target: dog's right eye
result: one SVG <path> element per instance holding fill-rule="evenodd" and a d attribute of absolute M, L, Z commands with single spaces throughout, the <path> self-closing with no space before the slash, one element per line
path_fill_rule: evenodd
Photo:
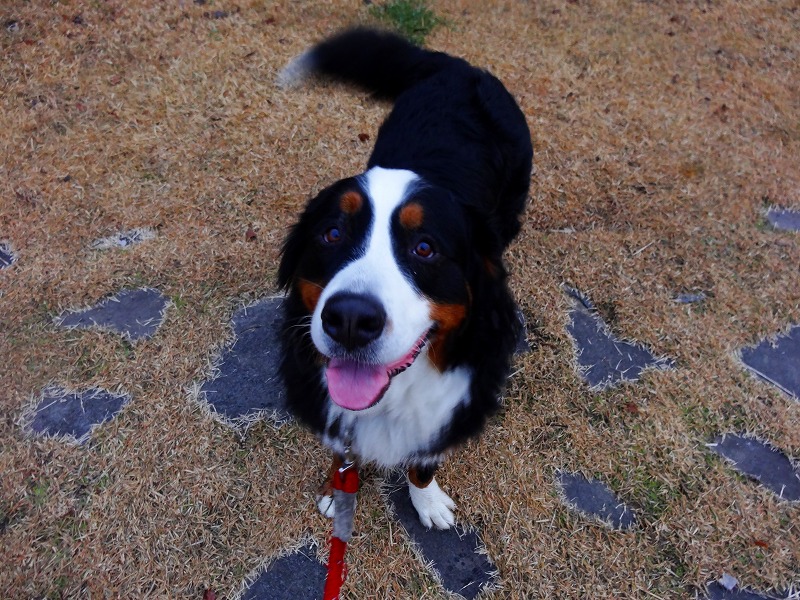
<path fill-rule="evenodd" d="M 339 227 L 333 226 L 326 230 L 322 236 L 323 242 L 327 244 L 335 244 L 341 241 L 342 236 Z"/>

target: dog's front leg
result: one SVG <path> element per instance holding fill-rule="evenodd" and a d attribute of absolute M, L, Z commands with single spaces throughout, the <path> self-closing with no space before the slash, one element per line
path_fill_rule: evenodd
<path fill-rule="evenodd" d="M 439 486 L 435 479 L 436 466 L 416 466 L 409 469 L 407 475 L 411 500 L 423 525 L 427 528 L 447 529 L 455 524 L 455 518 L 453 512 L 456 507 L 453 501 Z"/>
<path fill-rule="evenodd" d="M 321 514 L 328 518 L 333 518 L 335 514 L 335 504 L 333 494 L 333 478 L 336 472 L 342 467 L 344 460 L 340 455 L 334 454 L 331 466 L 328 475 L 319 487 L 316 498 L 318 508 Z"/>

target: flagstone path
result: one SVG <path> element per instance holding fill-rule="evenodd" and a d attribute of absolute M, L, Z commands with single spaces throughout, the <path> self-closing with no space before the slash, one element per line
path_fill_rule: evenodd
<path fill-rule="evenodd" d="M 265 568 L 259 570 L 249 583 L 245 582 L 244 588 L 240 596 L 240 600 L 300 600 L 316 598 L 322 598 L 326 572 L 324 565 L 318 560 L 316 549 L 309 544 L 296 551 L 268 563 Z"/>
<path fill-rule="evenodd" d="M 0 269 L 8 268 L 16 260 L 16 256 L 11 247 L 9 243 L 2 242 L 0 245 Z"/>
<path fill-rule="evenodd" d="M 55 321 L 57 326 L 73 329 L 97 328 L 118 333 L 130 341 L 151 337 L 163 321 L 165 311 L 169 303 L 168 299 L 156 290 L 147 288 L 133 290 L 122 290 L 117 294 L 87 309 L 70 311 L 59 316 Z"/>
<path fill-rule="evenodd" d="M 648 368 L 663 369 L 672 368 L 672 360 L 655 356 L 649 349 L 638 343 L 620 340 L 613 335 L 606 324 L 598 315 L 591 301 L 583 294 L 577 290 L 565 287 L 565 292 L 573 301 L 573 308 L 570 312 L 571 322 L 567 328 L 576 346 L 577 361 L 582 374 L 593 390 L 600 390 L 625 381 L 638 381 L 643 371 Z"/>
<path fill-rule="evenodd" d="M 131 399 L 128 394 L 115 394 L 105 390 L 96 388 L 80 391 L 70 391 L 60 387 L 51 387 L 44 390 L 39 401 L 30 413 L 23 418 L 30 433 L 47 437 L 57 437 L 80 444 L 88 440 L 93 429 L 116 416 Z"/>
<path fill-rule="evenodd" d="M 627 529 L 635 525 L 635 513 L 609 489 L 606 485 L 599 481 L 586 479 L 582 474 L 562 472 L 557 475 L 557 482 L 563 494 L 563 499 L 566 505 L 584 515 L 597 520 L 615 529 Z"/>
<path fill-rule="evenodd" d="M 278 337 L 282 297 L 271 297 L 237 311 L 231 321 L 234 341 L 220 353 L 213 377 L 199 384 L 198 399 L 221 421 L 245 434 L 247 425 L 262 417 L 282 422 L 290 418 L 284 407 L 284 392 L 278 373 L 279 352 Z M 428 530 L 422 527 L 410 502 L 400 474 L 386 481 L 388 511 L 401 525 L 421 559 L 420 569 L 430 565 L 444 589 L 470 599 L 497 582 L 498 575 L 491 559 L 482 550 L 481 532 L 463 523 L 451 531 Z M 590 299 L 578 290 L 564 287 L 572 303 L 567 331 L 574 341 L 577 369 L 592 392 L 638 381 L 647 369 L 675 369 L 675 362 L 634 341 L 621 340 L 600 317 Z M 40 392 L 39 400 L 20 417 L 21 427 L 31 435 L 57 437 L 73 443 L 85 443 L 94 429 L 116 416 L 134 397 L 101 389 L 71 390 L 66 387 L 50 387 Z M 119 290 L 117 294 L 88 308 L 69 311 L 54 318 L 55 328 L 98 328 L 119 334 L 132 342 L 155 335 L 171 303 L 158 289 Z M 780 449 L 739 432 L 722 432 L 707 444 L 709 451 L 723 456 L 733 468 L 787 501 L 800 501 L 800 472 Z M 242 584 L 241 599 L 302 600 L 321 597 L 325 571 L 312 544 L 272 561 Z M 800 399 L 800 324 L 787 323 L 787 330 L 739 352 L 743 367 L 795 399 Z M 601 481 L 591 480 L 578 473 L 559 472 L 554 483 L 567 507 L 583 518 L 621 529 L 636 527 L 636 513 L 625 500 Z M 712 600 L 768 598 L 756 592 L 739 588 L 734 578 L 727 576 L 708 585 L 706 597 Z M 767 221 L 777 230 L 800 231 L 800 212 L 775 208 L 766 212 Z M 129 246 L 152 237 L 127 230 L 98 241 L 92 246 L 98 249 Z M 0 243 L 0 270 L 23 260 L 12 251 L 9 241 Z M 681 304 L 707 301 L 704 293 L 677 294 L 673 299 Z M 519 352 L 530 350 L 522 339 Z"/>
<path fill-rule="evenodd" d="M 241 430 L 261 416 L 268 416 L 277 421 L 284 421 L 290 418 L 285 408 L 285 393 L 278 372 L 280 357 L 279 331 L 282 297 L 273 297 L 241 309 L 234 314 L 231 323 L 235 339 L 234 343 L 221 354 L 214 379 L 203 382 L 200 390 L 201 397 L 221 420 Z"/>

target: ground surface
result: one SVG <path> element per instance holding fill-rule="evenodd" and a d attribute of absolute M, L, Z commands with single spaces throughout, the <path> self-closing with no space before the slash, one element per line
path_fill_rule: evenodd
<path fill-rule="evenodd" d="M 241 309 L 273 295 L 279 248 L 287 227 L 309 197 L 329 181 L 361 171 L 387 106 L 359 92 L 318 84 L 286 92 L 273 85 L 278 68 L 326 33 L 369 18 L 369 7 L 360 2 L 109 2 L 4 2 L 0 8 L 0 560 L 0 590 L 16 598 L 151 597 L 271 597 L 261 576 L 318 578 L 316 550 L 323 561 L 330 523 L 317 514 L 313 496 L 328 459 L 311 436 L 292 422 L 277 423 L 268 400 L 252 398 L 257 415 L 225 415 L 202 390 L 219 390 L 231 364 L 254 366 L 234 349 L 259 347 Z M 507 256 L 514 291 L 527 321 L 530 350 L 518 356 L 501 412 L 482 439 L 455 455 L 438 478 L 458 504 L 458 521 L 477 535 L 498 574 L 482 594 L 494 598 L 644 598 L 725 597 L 733 576 L 740 584 L 729 597 L 790 594 L 800 586 L 800 505 L 790 500 L 799 457 L 800 235 L 794 230 L 800 202 L 800 10 L 795 2 L 464 2 L 435 3 L 443 22 L 426 42 L 492 70 L 517 97 L 530 123 L 536 155 L 531 199 L 521 234 Z M 425 564 L 436 549 L 403 526 L 404 508 L 387 492 L 384 474 L 366 470 L 363 476 L 345 595 L 350 598 L 446 598 L 449 592 Z M 126 334 L 105 322 L 111 302 L 150 289 L 169 302 Z M 610 350 L 637 349 L 651 367 L 601 360 L 603 373 L 582 362 L 582 340 L 604 340 Z"/>

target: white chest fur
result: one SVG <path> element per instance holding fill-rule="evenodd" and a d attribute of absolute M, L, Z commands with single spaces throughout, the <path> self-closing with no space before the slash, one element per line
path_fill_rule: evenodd
<path fill-rule="evenodd" d="M 395 377 L 382 400 L 376 405 L 363 411 L 353 412 L 331 403 L 328 420 L 329 424 L 340 417 L 340 435 L 349 430 L 352 436 L 352 449 L 360 460 L 374 463 L 386 467 L 393 467 L 413 461 L 418 453 L 425 453 L 451 420 L 453 412 L 458 406 L 469 399 L 470 374 L 468 369 L 463 367 L 441 373 L 428 361 L 426 348 L 411 367 Z M 343 440 L 325 435 L 322 441 L 337 453 L 344 453 Z"/>

